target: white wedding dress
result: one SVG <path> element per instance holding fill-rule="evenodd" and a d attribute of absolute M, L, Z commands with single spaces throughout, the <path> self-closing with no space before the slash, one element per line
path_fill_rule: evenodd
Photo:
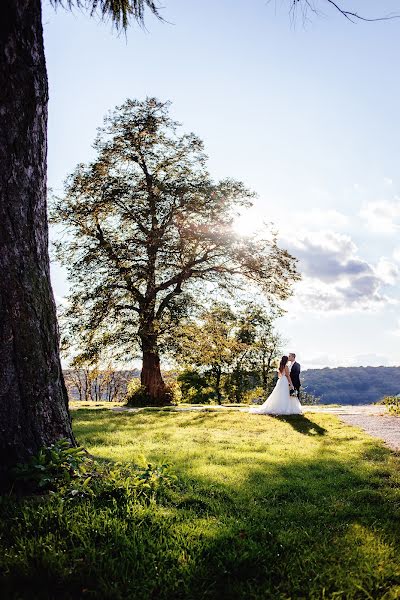
<path fill-rule="evenodd" d="M 303 414 L 300 402 L 296 396 L 290 396 L 289 389 L 289 382 L 284 372 L 278 380 L 274 389 L 265 402 L 260 406 L 254 407 L 249 409 L 249 413 L 261 414 L 284 415 Z"/>

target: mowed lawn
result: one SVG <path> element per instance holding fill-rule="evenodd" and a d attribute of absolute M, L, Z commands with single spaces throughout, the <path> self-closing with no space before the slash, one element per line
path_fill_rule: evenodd
<path fill-rule="evenodd" d="M 187 599 L 354 599 L 400 599 L 400 457 L 359 430 L 342 424 L 335 416 L 324 414 L 277 418 L 232 411 L 182 412 L 150 409 L 135 413 L 83 409 L 73 412 L 74 429 L 80 443 L 101 460 L 139 463 L 169 463 L 178 480 L 156 501 L 145 503 L 128 499 L 109 501 L 86 499 L 70 503 L 54 497 L 41 502 L 24 501 L 12 511 L 6 502 L 0 530 L 0 561 L 5 598 L 28 598 Z"/>

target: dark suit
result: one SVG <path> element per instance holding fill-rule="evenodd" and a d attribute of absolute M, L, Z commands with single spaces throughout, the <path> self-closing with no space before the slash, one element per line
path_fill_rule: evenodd
<path fill-rule="evenodd" d="M 293 386 L 296 391 L 298 397 L 299 395 L 301 385 L 300 380 L 300 372 L 301 368 L 299 363 L 295 361 L 291 367 L 290 374 Z"/>

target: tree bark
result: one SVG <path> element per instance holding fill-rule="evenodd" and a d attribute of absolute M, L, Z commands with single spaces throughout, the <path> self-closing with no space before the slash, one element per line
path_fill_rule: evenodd
<path fill-rule="evenodd" d="M 217 397 L 217 401 L 220 406 L 222 403 L 222 396 L 220 387 L 221 383 L 221 378 L 222 372 L 221 368 L 218 364 L 215 368 L 215 389 Z"/>
<path fill-rule="evenodd" d="M 142 359 L 141 382 L 142 387 L 145 388 L 145 393 L 148 398 L 149 405 L 154 406 L 165 406 L 171 403 L 171 399 L 167 393 L 167 389 L 162 377 L 159 354 L 155 336 L 149 335 L 141 334 Z"/>
<path fill-rule="evenodd" d="M 4 473 L 9 466 L 30 456 L 42 446 L 49 444 L 64 436 L 74 443 L 68 408 L 68 400 L 59 358 L 59 341 L 54 300 L 49 276 L 48 235 L 46 208 L 46 164 L 47 144 L 46 140 L 48 89 L 44 52 L 40 0 L 3 0 L 1 9 L 0 32 L 0 305 L 0 462 Z"/>

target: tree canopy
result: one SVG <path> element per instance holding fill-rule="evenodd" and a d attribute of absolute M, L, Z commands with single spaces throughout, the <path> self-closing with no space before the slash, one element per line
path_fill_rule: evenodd
<path fill-rule="evenodd" d="M 89 10 L 91 17 L 97 13 L 104 19 L 110 18 L 117 29 L 127 29 L 132 19 L 143 25 L 145 16 L 146 8 L 158 18 L 161 19 L 159 11 L 159 7 L 154 0 L 49 0 L 54 7 L 60 6 L 65 7 L 71 10 L 74 7 Z"/>

